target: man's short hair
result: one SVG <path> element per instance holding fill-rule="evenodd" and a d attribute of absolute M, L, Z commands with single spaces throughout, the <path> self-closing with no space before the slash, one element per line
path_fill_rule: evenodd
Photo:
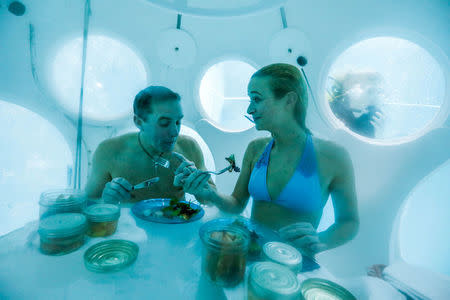
<path fill-rule="evenodd" d="M 139 92 L 136 96 L 134 100 L 133 109 L 135 115 L 141 118 L 145 121 L 148 114 L 152 112 L 152 108 L 151 106 L 153 102 L 163 101 L 168 100 L 180 100 L 180 95 L 167 88 L 162 86 L 149 86 Z"/>

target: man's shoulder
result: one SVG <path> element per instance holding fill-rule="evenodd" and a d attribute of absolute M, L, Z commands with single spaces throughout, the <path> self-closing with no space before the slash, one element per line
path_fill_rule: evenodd
<path fill-rule="evenodd" d="M 194 145 L 198 145 L 198 144 L 194 138 L 190 136 L 186 135 L 179 135 L 177 139 L 177 142 L 178 146 L 183 147 L 191 147 Z"/>
<path fill-rule="evenodd" d="M 111 138 L 105 140 L 100 143 L 97 149 L 97 152 L 103 153 L 107 153 L 111 155 L 115 155 L 121 152 L 125 151 L 130 148 L 131 144 L 137 139 L 137 133 L 135 132 L 131 132 L 133 133 L 129 133 L 115 137 Z"/>

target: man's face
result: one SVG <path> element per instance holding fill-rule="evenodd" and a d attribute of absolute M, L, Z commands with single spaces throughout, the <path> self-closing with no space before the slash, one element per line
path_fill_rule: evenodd
<path fill-rule="evenodd" d="M 152 112 L 147 115 L 146 121 L 142 120 L 140 127 L 141 131 L 141 135 L 143 135 L 147 142 L 151 144 L 158 152 L 169 152 L 173 150 L 175 144 L 180 131 L 181 121 L 183 117 L 182 108 L 179 100 L 166 100 L 164 101 L 156 102 L 152 103 Z"/>

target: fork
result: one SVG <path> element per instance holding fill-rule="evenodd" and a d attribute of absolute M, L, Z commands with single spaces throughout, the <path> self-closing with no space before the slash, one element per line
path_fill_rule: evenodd
<path fill-rule="evenodd" d="M 149 187 L 151 185 L 154 183 L 158 182 L 160 178 L 159 177 L 156 177 L 149 179 L 135 185 L 131 188 L 131 190 L 135 190 Z"/>
<path fill-rule="evenodd" d="M 231 165 L 228 166 L 221 170 L 217 171 L 205 171 L 205 173 L 216 175 L 219 175 L 225 173 L 225 172 L 230 170 L 234 167 Z"/>

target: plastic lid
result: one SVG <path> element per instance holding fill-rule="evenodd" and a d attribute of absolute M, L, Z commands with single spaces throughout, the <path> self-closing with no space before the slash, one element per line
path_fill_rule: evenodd
<path fill-rule="evenodd" d="M 75 213 L 63 213 L 50 216 L 40 221 L 38 231 L 41 237 L 54 238 L 71 237 L 80 234 L 84 234 L 87 229 L 87 223 L 86 218 L 83 214 Z"/>
<path fill-rule="evenodd" d="M 90 247 L 84 254 L 84 260 L 86 268 L 91 271 L 98 272 L 111 272 L 118 271 L 132 264 L 136 260 L 139 250 L 138 245 L 133 242 L 125 240 L 108 240 L 96 244 Z"/>
<path fill-rule="evenodd" d="M 40 198 L 39 205 L 46 207 L 53 207 L 58 208 L 75 206 L 84 204 L 86 201 L 86 197 L 84 192 L 80 190 L 72 189 L 56 189 L 54 190 L 49 190 L 41 193 Z"/>
<path fill-rule="evenodd" d="M 120 210 L 119 206 L 112 204 L 95 204 L 87 207 L 84 211 L 88 220 L 96 222 L 103 222 L 114 221 L 120 218 Z"/>
<path fill-rule="evenodd" d="M 206 246 L 229 251 L 247 251 L 248 249 L 250 237 L 248 231 L 242 229 L 237 226 L 231 224 L 236 220 L 234 219 L 221 218 L 219 219 L 212 220 L 202 225 L 199 232 L 200 237 L 203 242 Z"/>
<path fill-rule="evenodd" d="M 296 298 L 300 293 L 300 285 L 294 273 L 286 267 L 272 262 L 259 262 L 254 264 L 250 272 L 249 279 L 249 284 L 253 289 L 254 293 L 259 297 L 271 299 L 278 299 L 278 296 L 284 296 L 284 299 L 298 299 Z"/>
<path fill-rule="evenodd" d="M 267 258 L 275 262 L 286 266 L 292 269 L 300 266 L 302 262 L 302 256 L 298 250 L 290 245 L 284 243 L 278 242 L 269 242 L 263 245 L 263 251 Z"/>
<path fill-rule="evenodd" d="M 341 286 L 331 281 L 323 279 L 317 278 L 310 278 L 302 282 L 301 287 L 301 291 L 303 296 L 305 300 L 317 300 L 321 299 L 340 300 L 357 300 L 351 293 Z"/>

